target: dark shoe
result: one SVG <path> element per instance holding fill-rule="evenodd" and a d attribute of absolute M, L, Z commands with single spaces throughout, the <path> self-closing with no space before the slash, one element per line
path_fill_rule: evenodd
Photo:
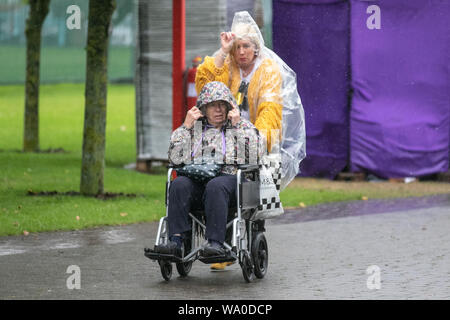
<path fill-rule="evenodd" d="M 226 252 L 225 248 L 221 243 L 213 241 L 214 242 L 210 241 L 206 244 L 203 251 L 203 255 L 204 257 L 219 256 L 223 256 L 227 253 Z"/>
<path fill-rule="evenodd" d="M 182 256 L 182 249 L 180 248 L 178 243 L 174 241 L 169 241 L 168 243 L 159 245 L 154 247 L 156 248 L 153 250 L 157 253 L 171 255 L 173 255 L 181 258 Z"/>

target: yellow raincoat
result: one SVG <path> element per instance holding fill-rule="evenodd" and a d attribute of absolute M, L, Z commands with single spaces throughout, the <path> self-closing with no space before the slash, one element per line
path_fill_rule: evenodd
<path fill-rule="evenodd" d="M 249 84 L 248 91 L 249 114 L 250 120 L 255 126 L 259 130 L 266 133 L 268 150 L 271 151 L 271 129 L 278 129 L 281 135 L 282 111 L 282 99 L 280 93 L 282 81 L 278 65 L 268 58 L 265 58 L 254 73 Z M 236 97 L 240 86 L 241 80 L 239 69 L 234 61 L 228 55 L 222 68 L 216 68 L 213 57 L 206 56 L 204 61 L 198 68 L 195 81 L 196 85 L 196 91 L 199 93 L 205 84 L 212 81 L 218 81 L 222 82 L 229 87 L 233 95 Z"/>

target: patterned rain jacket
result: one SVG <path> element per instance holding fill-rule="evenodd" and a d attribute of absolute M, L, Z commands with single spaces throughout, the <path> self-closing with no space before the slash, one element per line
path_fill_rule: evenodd
<path fill-rule="evenodd" d="M 192 129 L 188 129 L 183 125 L 178 128 L 172 133 L 170 143 L 168 155 L 169 161 L 172 165 L 179 165 L 191 163 L 206 163 L 213 162 L 223 164 L 222 174 L 236 174 L 238 164 L 260 164 L 261 157 L 265 152 L 265 146 L 263 138 L 253 124 L 247 120 L 243 119 L 233 127 L 228 120 L 219 130 L 213 126 L 208 124 L 205 116 L 202 121 L 198 120 Z M 208 103 L 221 100 L 229 103 L 229 110 L 232 106 L 236 106 L 236 101 L 228 88 L 221 82 L 211 82 L 204 86 L 197 100 L 197 107 L 202 110 Z"/>

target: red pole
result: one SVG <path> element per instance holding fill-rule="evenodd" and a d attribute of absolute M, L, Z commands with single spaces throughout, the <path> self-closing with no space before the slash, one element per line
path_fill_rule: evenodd
<path fill-rule="evenodd" d="M 183 111 L 183 73 L 185 69 L 185 0 L 173 0 L 173 27 L 172 32 L 173 40 L 172 55 L 173 53 L 172 64 L 172 79 L 173 83 L 172 92 L 172 126 L 173 130 L 180 126 L 184 119 L 182 119 Z"/>

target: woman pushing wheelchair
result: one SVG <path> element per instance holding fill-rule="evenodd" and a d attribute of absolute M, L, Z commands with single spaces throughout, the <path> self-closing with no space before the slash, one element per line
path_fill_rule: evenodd
<path fill-rule="evenodd" d="M 298 173 L 301 160 L 305 157 L 305 137 L 304 112 L 297 89 L 297 80 L 295 72 L 276 54 L 265 46 L 263 38 L 258 26 L 247 11 L 236 12 L 229 32 L 221 32 L 220 37 L 221 48 L 211 56 L 206 56 L 203 63 L 198 67 L 196 78 L 196 88 L 199 93 L 205 84 L 212 81 L 220 81 L 226 84 L 236 99 L 242 117 L 252 122 L 262 135 L 266 136 L 267 150 L 272 153 L 264 159 L 265 164 L 270 163 L 278 163 L 282 169 L 280 172 L 281 178 L 273 177 L 277 181 L 279 190 L 283 190 Z M 226 264 L 214 264 L 210 267 L 216 270 L 225 268 Z"/>

